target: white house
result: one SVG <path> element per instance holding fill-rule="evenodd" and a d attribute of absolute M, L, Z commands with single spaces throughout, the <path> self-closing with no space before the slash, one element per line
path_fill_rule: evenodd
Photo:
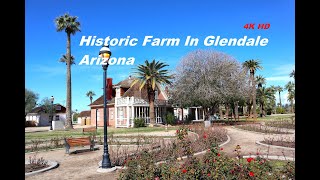
<path fill-rule="evenodd" d="M 52 114 L 49 110 L 49 112 L 46 112 L 44 106 L 40 106 L 33 109 L 28 113 L 26 117 L 26 121 L 33 121 L 36 126 L 50 126 L 51 124 L 51 115 L 53 115 L 53 121 L 56 121 L 52 123 L 56 124 L 58 122 L 59 122 L 58 124 L 63 124 L 64 126 L 66 119 L 66 108 L 63 106 L 59 104 L 54 104 L 53 107 L 54 110 Z"/>

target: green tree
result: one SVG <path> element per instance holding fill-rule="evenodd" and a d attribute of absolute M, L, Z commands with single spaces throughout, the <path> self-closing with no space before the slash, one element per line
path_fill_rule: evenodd
<path fill-rule="evenodd" d="M 283 87 L 279 86 L 276 86 L 276 90 L 279 94 L 279 98 L 280 107 L 282 108 L 281 98 L 281 94 L 280 94 L 283 90 Z"/>
<path fill-rule="evenodd" d="M 162 69 L 167 66 L 169 66 L 167 64 L 157 61 L 154 60 L 150 62 L 146 59 L 145 64 L 141 64 L 137 66 L 135 73 L 136 79 L 132 82 L 131 87 L 135 84 L 138 83 L 140 84 L 140 90 L 145 86 L 146 86 L 148 94 L 148 98 L 150 111 L 150 125 L 151 127 L 155 124 L 155 120 L 154 101 L 155 97 L 156 85 L 161 86 L 159 85 L 166 84 L 171 84 L 172 75 L 168 75 L 168 70 Z"/>
<path fill-rule="evenodd" d="M 97 95 L 92 91 L 91 90 L 86 93 L 87 98 L 88 96 L 90 100 L 90 104 L 92 104 L 92 102 L 93 96 Z"/>
<path fill-rule="evenodd" d="M 291 70 L 293 71 L 289 74 L 291 78 L 292 76 L 295 80 L 295 70 Z"/>
<path fill-rule="evenodd" d="M 266 104 L 274 99 L 274 95 L 272 90 L 273 89 L 269 88 L 262 87 L 257 89 L 257 99 L 260 105 L 260 115 L 261 117 L 266 115 L 265 110 L 266 109 L 265 106 Z"/>
<path fill-rule="evenodd" d="M 37 100 L 38 102 L 39 95 L 31 90 L 28 90 L 26 87 L 25 90 L 25 117 L 36 105 Z"/>
<path fill-rule="evenodd" d="M 257 77 L 256 75 L 256 83 L 258 86 L 258 88 L 261 88 L 265 83 L 266 85 L 266 80 L 262 75 L 258 75 Z"/>
<path fill-rule="evenodd" d="M 295 99 L 295 86 L 294 82 L 290 81 L 285 85 L 285 89 L 288 91 L 288 95 L 287 98 L 290 103 L 291 109 L 292 114 L 294 112 L 293 107 L 293 103 Z"/>
<path fill-rule="evenodd" d="M 63 56 L 59 59 L 59 63 L 60 62 L 66 63 L 67 66 L 67 56 L 65 55 L 61 55 Z M 75 59 L 74 56 L 71 55 L 71 65 L 75 64 L 75 60 L 74 62 Z"/>
<path fill-rule="evenodd" d="M 67 72 L 67 81 L 67 85 L 66 112 L 66 123 L 65 128 L 68 129 L 73 129 L 72 120 L 71 97 L 71 66 L 72 62 L 71 57 L 71 35 L 75 35 L 76 32 L 80 31 L 80 23 L 77 19 L 79 18 L 76 16 L 71 16 L 67 13 L 64 13 L 66 14 L 60 16 L 55 19 L 56 29 L 59 32 L 64 31 L 67 35 L 67 50 L 66 54 Z"/>
<path fill-rule="evenodd" d="M 256 82 L 254 77 L 256 70 L 261 69 L 263 69 L 262 68 L 261 64 L 259 60 L 255 60 L 251 59 L 252 60 L 248 60 L 243 63 L 243 67 L 246 68 L 247 72 L 249 69 L 250 75 L 250 80 L 252 84 L 251 85 L 251 92 L 250 94 L 252 98 L 252 102 L 253 110 L 252 109 L 253 117 L 255 118 L 257 117 L 256 108 Z"/>

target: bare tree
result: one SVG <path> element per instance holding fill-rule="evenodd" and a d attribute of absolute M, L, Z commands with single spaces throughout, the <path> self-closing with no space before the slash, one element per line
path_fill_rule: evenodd
<path fill-rule="evenodd" d="M 209 113 L 213 113 L 219 109 L 219 105 L 224 104 L 237 103 L 241 98 L 245 98 L 248 82 L 248 77 L 243 69 L 241 64 L 232 57 L 224 53 L 210 50 L 196 50 L 183 57 L 176 68 L 175 78 L 173 84 L 173 101 L 179 103 L 184 107 L 201 106 L 205 109 L 207 119 Z"/>

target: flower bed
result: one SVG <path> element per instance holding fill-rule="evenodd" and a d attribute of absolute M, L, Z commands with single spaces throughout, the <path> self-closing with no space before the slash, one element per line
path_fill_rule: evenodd
<path fill-rule="evenodd" d="M 293 134 L 287 130 L 283 130 L 282 128 L 270 127 L 259 124 L 249 124 L 247 125 L 241 125 L 235 126 L 236 128 L 244 130 L 257 132 L 261 133 L 272 134 Z"/>

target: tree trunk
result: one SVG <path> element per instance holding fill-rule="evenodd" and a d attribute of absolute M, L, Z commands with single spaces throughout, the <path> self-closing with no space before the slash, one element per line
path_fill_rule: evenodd
<path fill-rule="evenodd" d="M 234 104 L 235 108 L 234 106 L 234 111 L 235 113 L 234 112 L 235 116 L 235 120 L 238 119 L 239 120 L 238 106 L 238 102 L 236 101 Z"/>
<path fill-rule="evenodd" d="M 73 129 L 72 121 L 71 108 L 72 110 L 71 104 L 72 100 L 71 97 L 71 46 L 71 42 L 70 33 L 67 33 L 67 86 L 67 95 L 66 112 L 66 120 L 65 129 Z"/>
<path fill-rule="evenodd" d="M 253 114 L 253 118 L 255 119 L 257 118 L 256 107 L 256 90 L 254 78 L 254 72 L 250 72 L 251 79 L 252 83 L 252 100 L 253 108 L 252 112 Z"/>
<path fill-rule="evenodd" d="M 226 110 L 225 117 L 226 115 L 226 120 L 229 120 L 229 105 L 227 104 L 225 106 Z"/>
<path fill-rule="evenodd" d="M 263 107 L 261 106 L 263 106 L 260 102 L 260 107 L 259 105 L 260 111 L 260 117 L 264 116 L 263 115 Z"/>
<path fill-rule="evenodd" d="M 154 102 L 154 97 L 155 93 L 152 89 L 150 90 L 149 88 L 148 93 L 149 104 L 150 112 L 150 122 L 149 126 L 152 127 L 156 124 L 155 117 Z"/>
<path fill-rule="evenodd" d="M 220 104 L 219 106 L 219 110 L 220 118 L 218 119 L 223 120 L 224 119 L 223 116 L 222 106 Z"/>
<path fill-rule="evenodd" d="M 279 99 L 280 107 L 282 108 L 281 100 L 280 91 L 279 92 Z"/>
<path fill-rule="evenodd" d="M 293 103 L 292 99 L 290 102 L 291 106 L 291 112 L 294 113 Z"/>
<path fill-rule="evenodd" d="M 90 104 L 92 104 L 92 99 L 94 98 L 90 97 Z"/>

